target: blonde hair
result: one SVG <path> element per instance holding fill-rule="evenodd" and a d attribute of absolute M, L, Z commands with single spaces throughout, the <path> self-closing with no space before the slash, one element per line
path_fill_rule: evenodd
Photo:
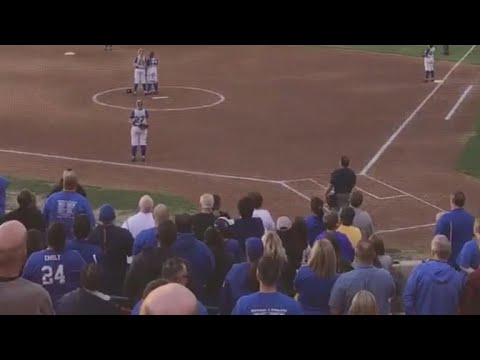
<path fill-rule="evenodd" d="M 364 290 L 360 290 L 362 291 L 357 292 L 355 296 L 353 297 L 349 312 L 350 315 L 378 315 L 378 310 L 375 297 L 372 293 Z"/>
<path fill-rule="evenodd" d="M 311 251 L 307 262 L 307 266 L 320 277 L 325 278 L 333 277 L 336 273 L 337 265 L 337 261 L 335 251 L 330 241 L 326 239 L 322 239 L 316 241 Z"/>
<path fill-rule="evenodd" d="M 282 241 L 276 232 L 271 231 L 267 231 L 262 238 L 262 240 L 264 247 L 264 251 L 263 256 L 270 256 L 281 261 L 281 262 L 286 263 L 288 262 L 286 252 L 283 246 Z"/>
<path fill-rule="evenodd" d="M 65 170 L 63 173 L 62 177 L 63 181 L 63 185 L 64 189 L 69 190 L 74 190 L 77 188 L 78 184 L 78 179 L 76 173 L 72 170 Z"/>
<path fill-rule="evenodd" d="M 153 199 L 148 195 L 144 195 L 140 198 L 138 206 L 141 212 L 145 213 L 149 213 L 152 212 L 154 205 Z"/>
<path fill-rule="evenodd" d="M 202 209 L 205 210 L 209 210 L 213 209 L 214 202 L 214 198 L 212 194 L 210 194 L 206 193 L 206 194 L 201 195 L 199 202 Z"/>

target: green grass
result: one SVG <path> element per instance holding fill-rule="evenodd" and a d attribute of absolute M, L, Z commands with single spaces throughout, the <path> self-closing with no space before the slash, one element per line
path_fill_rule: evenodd
<path fill-rule="evenodd" d="M 358 50 L 373 52 L 396 54 L 419 57 L 421 56 L 426 45 L 332 45 L 332 47 L 344 48 Z M 456 62 L 461 59 L 472 46 L 473 45 L 450 45 L 450 55 L 448 56 L 443 55 L 442 45 L 436 45 L 436 51 L 435 56 L 436 60 L 444 60 Z M 466 59 L 465 62 L 475 64 L 480 64 L 480 50 L 477 46 Z"/>
<path fill-rule="evenodd" d="M 163 203 L 169 207 L 171 213 L 190 212 L 195 209 L 194 205 L 189 201 L 177 195 L 166 193 L 157 193 L 146 190 L 142 191 L 139 190 L 133 191 L 121 189 L 96 187 L 94 186 L 84 186 L 87 196 L 92 208 L 96 209 L 105 203 L 110 203 L 116 210 L 134 210 L 140 197 L 145 194 L 149 194 L 153 199 L 155 203 Z M 7 189 L 9 193 L 15 193 L 25 189 L 29 189 L 37 195 L 43 198 L 46 197 L 53 187 L 53 183 L 41 180 L 19 178 L 7 176 L 11 184 Z"/>
<path fill-rule="evenodd" d="M 466 174 L 480 178 L 480 112 L 476 118 L 475 129 L 473 135 L 469 139 L 465 145 L 458 159 L 457 166 L 457 170 Z"/>

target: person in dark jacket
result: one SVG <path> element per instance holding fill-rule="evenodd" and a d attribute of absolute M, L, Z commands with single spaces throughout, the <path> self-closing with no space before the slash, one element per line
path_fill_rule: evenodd
<path fill-rule="evenodd" d="M 228 219 L 230 219 L 230 217 L 228 213 L 221 210 L 222 202 L 221 204 L 221 199 L 220 195 L 217 194 L 213 194 L 214 202 L 213 209 L 213 213 L 216 219 L 217 218 L 224 217 Z"/>
<path fill-rule="evenodd" d="M 93 229 L 88 238 L 88 242 L 92 244 L 100 247 L 102 256 L 101 266 L 104 278 L 102 289 L 105 293 L 121 296 L 123 285 L 128 266 L 131 261 L 132 249 L 134 240 L 131 234 L 128 230 L 115 225 L 114 221 L 116 217 L 115 211 L 112 206 L 105 204 L 100 207 L 99 214 L 99 218 L 100 224 Z"/>
<path fill-rule="evenodd" d="M 468 275 L 466 279 L 464 288 L 461 295 L 459 307 L 459 315 L 480 315 L 480 268 L 479 268 Z"/>
<path fill-rule="evenodd" d="M 436 235 L 432 241 L 431 248 L 433 259 L 425 261 L 414 268 L 406 283 L 403 294 L 403 301 L 406 315 L 453 315 L 457 314 L 460 297 L 463 286 L 464 274 L 458 272 L 447 263 L 450 256 L 452 247 L 447 237 L 443 235 Z"/>
<path fill-rule="evenodd" d="M 199 201 L 200 207 L 200 212 L 192 216 L 192 228 L 196 238 L 201 241 L 204 241 L 205 230 L 213 225 L 216 218 L 213 212 L 214 200 L 213 195 L 209 194 L 202 194 Z"/>
<path fill-rule="evenodd" d="M 303 253 L 307 247 L 307 237 L 308 233 L 305 221 L 302 217 L 295 218 L 293 224 L 288 217 L 281 217 L 277 219 L 277 232 L 281 239 L 287 255 L 288 263 L 296 269 L 297 269 L 301 266 Z"/>
<path fill-rule="evenodd" d="M 246 239 L 252 237 L 256 237 L 261 238 L 265 231 L 263 223 L 261 219 L 253 217 L 254 207 L 254 201 L 249 197 L 245 197 L 240 199 L 237 205 L 238 210 L 241 218 L 235 220 L 233 227 L 233 231 L 234 237 L 239 242 L 243 251 L 245 248 L 245 243 Z"/>
<path fill-rule="evenodd" d="M 173 255 L 185 259 L 189 265 L 189 272 L 192 276 L 191 281 L 191 290 L 200 301 L 205 301 L 206 297 L 206 285 L 215 268 L 215 262 L 213 254 L 210 250 L 204 243 L 197 239 L 193 233 L 192 224 L 192 217 L 188 214 L 180 214 L 175 217 L 175 223 L 177 227 L 177 238 L 172 246 Z"/>
<path fill-rule="evenodd" d="M 214 227 L 209 227 L 205 233 L 205 242 L 214 255 L 215 261 L 215 269 L 207 284 L 207 298 L 206 302 L 208 305 L 218 307 L 219 302 L 220 291 L 226 275 L 234 263 L 233 257 L 226 247 L 222 234 Z"/>
<path fill-rule="evenodd" d="M 324 212 L 324 204 L 323 200 L 318 197 L 312 197 L 310 201 L 310 207 L 312 214 L 305 218 L 305 224 L 307 228 L 307 242 L 313 244 L 317 236 L 325 230 L 324 221 L 323 222 Z"/>
<path fill-rule="evenodd" d="M 177 236 L 177 230 L 176 226 L 171 220 L 167 220 L 158 225 L 157 238 L 157 246 L 153 248 L 147 248 L 142 250 L 139 254 L 135 256 L 125 279 L 124 290 L 124 294 L 135 303 L 141 298 L 147 284 L 161 276 L 163 263 L 172 256 L 172 252 L 171 247 Z"/>
<path fill-rule="evenodd" d="M 80 214 L 75 217 L 73 228 L 73 232 L 74 238 L 67 240 L 65 247 L 66 250 L 74 250 L 78 251 L 86 263 L 96 263 L 100 262 L 101 258 L 101 250 L 99 246 L 92 244 L 88 242 L 88 237 L 91 231 L 91 227 L 90 222 L 88 218 L 85 214 Z"/>
<path fill-rule="evenodd" d="M 46 246 L 46 241 L 45 234 L 40 231 L 36 229 L 32 229 L 27 231 L 27 259 L 29 258 L 32 253 L 46 249 L 47 245 Z"/>
<path fill-rule="evenodd" d="M 41 211 L 37 208 L 35 195 L 28 190 L 22 190 L 17 197 L 18 208 L 5 215 L 3 218 L 0 218 L 0 224 L 8 221 L 15 220 L 19 221 L 24 225 L 27 230 L 36 229 L 42 232 L 46 232 L 46 225 L 43 217 Z"/>
<path fill-rule="evenodd" d="M 64 295 L 59 301 L 56 311 L 57 315 L 126 315 L 127 313 L 121 309 L 121 307 L 114 302 L 110 296 L 99 291 L 101 283 L 100 267 L 96 264 L 87 264 L 82 270 L 80 276 L 80 288 Z"/>
<path fill-rule="evenodd" d="M 240 297 L 253 293 L 259 290 L 259 283 L 256 276 L 258 261 L 263 255 L 264 249 L 262 241 L 260 238 L 248 238 L 245 243 L 246 249 L 246 255 L 247 261 L 233 265 L 227 274 L 221 291 L 220 300 L 220 313 L 223 315 L 227 315 L 231 314 L 233 308 Z"/>
<path fill-rule="evenodd" d="M 214 223 L 214 227 L 220 234 L 223 239 L 226 251 L 230 254 L 233 260 L 233 263 L 238 263 L 244 260 L 245 256 L 237 240 L 233 238 L 233 231 L 232 227 L 234 223 L 234 220 L 223 217 L 219 217 Z"/>

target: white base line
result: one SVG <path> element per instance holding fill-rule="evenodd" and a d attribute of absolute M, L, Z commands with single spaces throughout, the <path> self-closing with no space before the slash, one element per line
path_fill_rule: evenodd
<path fill-rule="evenodd" d="M 362 170 L 359 175 L 366 175 L 371 168 L 378 160 L 409 123 L 413 120 L 416 115 L 425 105 L 430 99 L 440 88 L 461 63 L 463 62 L 474 49 L 477 45 L 473 45 L 467 52 L 449 71 L 445 76 L 442 83 L 437 84 L 435 87 L 427 96 L 417 107 L 411 114 L 389 138 Z"/>
<path fill-rule="evenodd" d="M 293 192 L 304 199 L 308 201 L 310 201 L 310 197 L 307 196 L 301 192 L 288 185 L 287 183 L 283 182 L 280 184 L 287 189 Z"/>
<path fill-rule="evenodd" d="M 431 224 L 420 225 L 407 227 L 393 229 L 389 230 L 380 230 L 375 232 L 375 234 L 381 234 L 398 232 L 402 231 L 413 230 L 423 228 L 433 227 L 437 224 L 433 223 Z"/>
<path fill-rule="evenodd" d="M 392 189 L 400 193 L 408 196 L 420 202 L 433 208 L 443 212 L 445 210 L 422 199 L 406 192 L 386 183 L 367 175 L 363 175 L 366 177 L 376 182 Z"/>
<path fill-rule="evenodd" d="M 445 120 L 450 120 L 455 113 L 458 108 L 467 96 L 472 89 L 473 87 L 473 85 L 471 85 L 467 87 L 457 102 L 454 106 L 450 111 L 446 117 Z"/>
<path fill-rule="evenodd" d="M 280 181 L 256 178 L 231 175 L 219 174 L 185 170 L 144 165 L 139 165 L 101 160 L 79 158 L 56 155 L 10 150 L 4 149 L 0 149 L 0 153 L 14 154 L 18 155 L 31 156 L 43 158 L 81 162 L 85 163 L 109 165 L 123 167 L 158 171 L 183 174 L 219 178 L 250 181 L 264 183 L 277 184 L 281 184 Z"/>

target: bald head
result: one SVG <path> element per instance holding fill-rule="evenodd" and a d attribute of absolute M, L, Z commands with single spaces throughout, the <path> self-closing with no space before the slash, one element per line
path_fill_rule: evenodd
<path fill-rule="evenodd" d="M 148 195 L 145 195 L 141 197 L 139 201 L 139 205 L 138 205 L 141 212 L 145 213 L 149 213 L 153 211 L 154 203 L 152 198 Z"/>
<path fill-rule="evenodd" d="M 358 242 L 356 249 L 356 258 L 358 263 L 371 265 L 373 262 L 376 256 L 376 252 L 375 251 L 373 242 L 365 240 L 362 240 Z"/>
<path fill-rule="evenodd" d="M 0 276 L 8 278 L 18 276 L 26 257 L 26 243 L 27 231 L 24 225 L 17 221 L 8 221 L 0 226 Z"/>
<path fill-rule="evenodd" d="M 197 300 L 194 294 L 184 286 L 176 283 L 170 283 L 154 290 L 146 297 L 141 306 L 140 315 L 198 315 L 198 309 Z"/>
<path fill-rule="evenodd" d="M 153 213 L 154 218 L 157 225 L 158 225 L 168 220 L 170 215 L 169 211 L 167 206 L 163 204 L 159 204 L 155 206 Z"/>
<path fill-rule="evenodd" d="M 451 252 L 451 244 L 447 237 L 443 235 L 436 235 L 433 239 L 431 243 L 431 247 L 432 255 L 438 259 L 441 260 L 447 261 L 450 256 Z"/>

